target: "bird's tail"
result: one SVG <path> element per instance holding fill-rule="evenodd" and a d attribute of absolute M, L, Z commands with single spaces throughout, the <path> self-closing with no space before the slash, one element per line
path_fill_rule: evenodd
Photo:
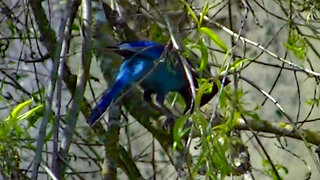
<path fill-rule="evenodd" d="M 116 81 L 114 85 L 107 91 L 99 101 L 98 103 L 93 109 L 88 121 L 89 125 L 92 126 L 94 125 L 96 121 L 100 119 L 100 118 L 104 113 L 113 101 L 117 98 L 121 91 L 125 88 L 126 84 L 120 79 L 121 80 Z"/>

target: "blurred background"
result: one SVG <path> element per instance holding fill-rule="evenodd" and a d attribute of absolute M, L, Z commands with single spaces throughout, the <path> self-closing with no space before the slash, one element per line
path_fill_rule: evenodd
<path fill-rule="evenodd" d="M 0 7 L 0 141 L 0 179 L 142 179 L 320 179 L 319 156 L 316 152 L 320 140 L 319 127 L 319 79 L 320 75 L 319 28 L 319 1 L 213 0 L 176 1 L 154 0 L 67 1 L 49 0 L 42 1 L 0 0 Z M 205 106 L 196 109 L 193 113 L 183 114 L 184 101 L 178 93 L 171 93 L 166 97 L 165 106 L 178 116 L 175 127 L 171 132 L 162 126 L 166 117 L 142 100 L 142 89 L 135 85 L 113 104 L 98 124 L 91 128 L 86 122 L 92 108 L 103 94 L 112 84 L 123 60 L 120 56 L 106 48 L 122 41 L 152 40 L 166 45 L 171 39 L 180 56 L 190 61 L 203 81 L 199 81 L 199 89 L 209 85 L 203 82 L 217 82 L 218 76 L 226 75 L 232 82 L 224 88 Z M 186 120 L 193 123 L 187 132 L 183 130 Z M 208 128 L 211 118 L 216 126 Z M 188 135 L 196 136 L 188 141 Z"/>

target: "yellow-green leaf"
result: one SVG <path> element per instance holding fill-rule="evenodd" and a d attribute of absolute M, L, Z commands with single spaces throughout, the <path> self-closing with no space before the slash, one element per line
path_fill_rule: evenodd
<path fill-rule="evenodd" d="M 302 60 L 305 59 L 307 53 L 307 49 L 308 45 L 304 37 L 301 34 L 300 36 L 299 32 L 295 29 L 289 31 L 289 37 L 286 44 L 285 43 L 286 48 L 290 51 L 297 57 Z"/>
<path fill-rule="evenodd" d="M 225 52 L 227 52 L 227 48 L 226 46 L 217 34 L 215 33 L 210 29 L 206 27 L 202 27 L 201 26 L 200 31 L 204 33 L 218 46 Z"/>
<path fill-rule="evenodd" d="M 189 3 L 184 0 L 180 0 L 186 7 L 188 12 L 191 16 L 191 17 L 196 24 L 198 25 L 199 23 L 198 19 L 196 15 L 190 6 Z"/>
<path fill-rule="evenodd" d="M 206 45 L 205 44 L 203 39 L 199 42 L 200 46 L 201 55 L 200 66 L 199 71 L 201 72 L 206 69 L 208 62 L 208 50 Z"/>
<path fill-rule="evenodd" d="M 9 116 L 6 120 L 7 121 L 12 121 L 16 120 L 16 119 L 18 115 L 24 108 L 32 103 L 33 99 L 32 98 L 28 100 L 17 105 L 11 112 Z"/>
<path fill-rule="evenodd" d="M 205 93 L 209 93 L 213 90 L 212 89 L 213 84 L 209 82 L 209 80 L 204 78 L 200 78 L 199 80 L 198 78 L 199 89 L 198 87 L 197 95 L 195 100 L 195 104 L 197 107 L 199 103 L 200 105 L 201 99 L 201 98 Z"/>
<path fill-rule="evenodd" d="M 198 28 L 200 28 L 202 24 L 202 22 L 204 18 L 204 16 L 206 16 L 208 12 L 209 8 L 209 5 L 208 0 L 202 10 L 199 21 L 198 26 Z"/>
<path fill-rule="evenodd" d="M 30 110 L 19 116 L 18 117 L 17 119 L 18 121 L 23 119 L 28 118 L 31 116 L 37 111 L 41 110 L 44 106 L 43 105 L 39 105 L 34 108 Z"/>
<path fill-rule="evenodd" d="M 181 141 L 183 136 L 189 131 L 189 128 L 185 128 L 185 124 L 187 121 L 189 117 L 189 115 L 183 115 L 175 121 L 173 131 L 173 137 L 174 141 L 173 146 L 174 151 L 176 149 L 183 149 L 183 146 Z"/>

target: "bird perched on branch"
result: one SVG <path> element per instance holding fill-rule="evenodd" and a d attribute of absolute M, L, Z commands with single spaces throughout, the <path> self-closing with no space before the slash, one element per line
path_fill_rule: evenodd
<path fill-rule="evenodd" d="M 192 102 L 192 97 L 190 84 L 178 55 L 170 43 L 167 47 L 153 41 L 135 41 L 133 42 L 126 42 L 110 48 L 122 56 L 124 60 L 117 75 L 114 83 L 104 94 L 97 104 L 93 109 L 88 121 L 89 125 L 93 126 L 98 119 L 100 118 L 110 105 L 126 88 L 135 83 L 139 83 L 144 91 L 143 99 L 151 103 L 151 95 L 155 93 L 157 103 L 163 106 L 165 97 L 168 92 L 177 92 L 181 94 L 186 104 L 185 111 L 186 113 L 191 108 Z M 217 93 L 218 89 L 217 85 L 214 85 L 212 89 L 211 93 L 203 95 L 200 105 L 201 106 L 205 104 Z M 193 83 L 197 89 L 197 75 L 193 72 L 191 72 Z M 226 77 L 225 84 L 230 82 Z"/>

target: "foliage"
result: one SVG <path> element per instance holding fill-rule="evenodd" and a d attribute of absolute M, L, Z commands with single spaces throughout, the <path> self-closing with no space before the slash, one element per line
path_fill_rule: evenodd
<path fill-rule="evenodd" d="M 319 47 L 319 1 L 278 0 L 266 1 L 186 1 L 107 1 L 102 5 L 100 1 L 63 1 L 48 3 L 38 0 L 28 1 L 2 1 L 0 3 L 0 74 L 1 78 L 0 89 L 1 110 L 0 133 L 0 179 L 43 179 L 47 178 L 68 179 L 122 179 L 227 179 L 234 176 L 251 176 L 256 179 L 288 179 L 292 178 L 319 179 L 320 166 L 313 149 L 320 144 L 318 107 L 320 102 L 318 61 L 320 57 Z M 166 97 L 164 109 L 143 102 L 141 89 L 134 84 L 117 99 L 101 121 L 92 128 L 87 125 L 86 120 L 100 96 L 113 82 L 123 60 L 110 47 L 123 41 L 144 39 L 167 44 L 171 42 L 188 71 L 197 74 L 197 81 L 193 81 L 196 92 L 192 111 L 182 114 L 185 104 L 182 97 L 176 93 L 171 93 Z M 202 97 L 213 91 L 217 91 L 216 95 L 207 105 L 200 107 Z M 303 162 L 301 167 L 293 167 L 297 162 Z M 232 82 L 222 85 L 226 77 Z M 171 58 L 172 63 L 178 59 Z"/>
<path fill-rule="evenodd" d="M 13 172 L 17 172 L 20 167 L 20 151 L 26 148 L 32 148 L 32 144 L 27 142 L 23 143 L 20 142 L 21 140 L 30 138 L 29 131 L 33 124 L 28 123 L 28 127 L 24 121 L 33 118 L 37 119 L 42 115 L 37 112 L 41 112 L 43 109 L 43 105 L 38 105 L 30 109 L 23 113 L 20 113 L 24 110 L 28 109 L 28 107 L 32 105 L 34 99 L 29 99 L 29 100 L 22 102 L 12 109 L 10 114 L 5 120 L 1 122 L 0 131 L 0 169 L 4 177 L 12 177 Z"/>
<path fill-rule="evenodd" d="M 307 44 L 303 36 L 299 35 L 296 29 L 292 29 L 294 30 L 290 30 L 289 35 L 289 36 L 288 40 L 286 44 L 286 48 L 290 51 L 296 56 L 300 59 L 305 59 L 305 58 L 307 51 Z"/>

